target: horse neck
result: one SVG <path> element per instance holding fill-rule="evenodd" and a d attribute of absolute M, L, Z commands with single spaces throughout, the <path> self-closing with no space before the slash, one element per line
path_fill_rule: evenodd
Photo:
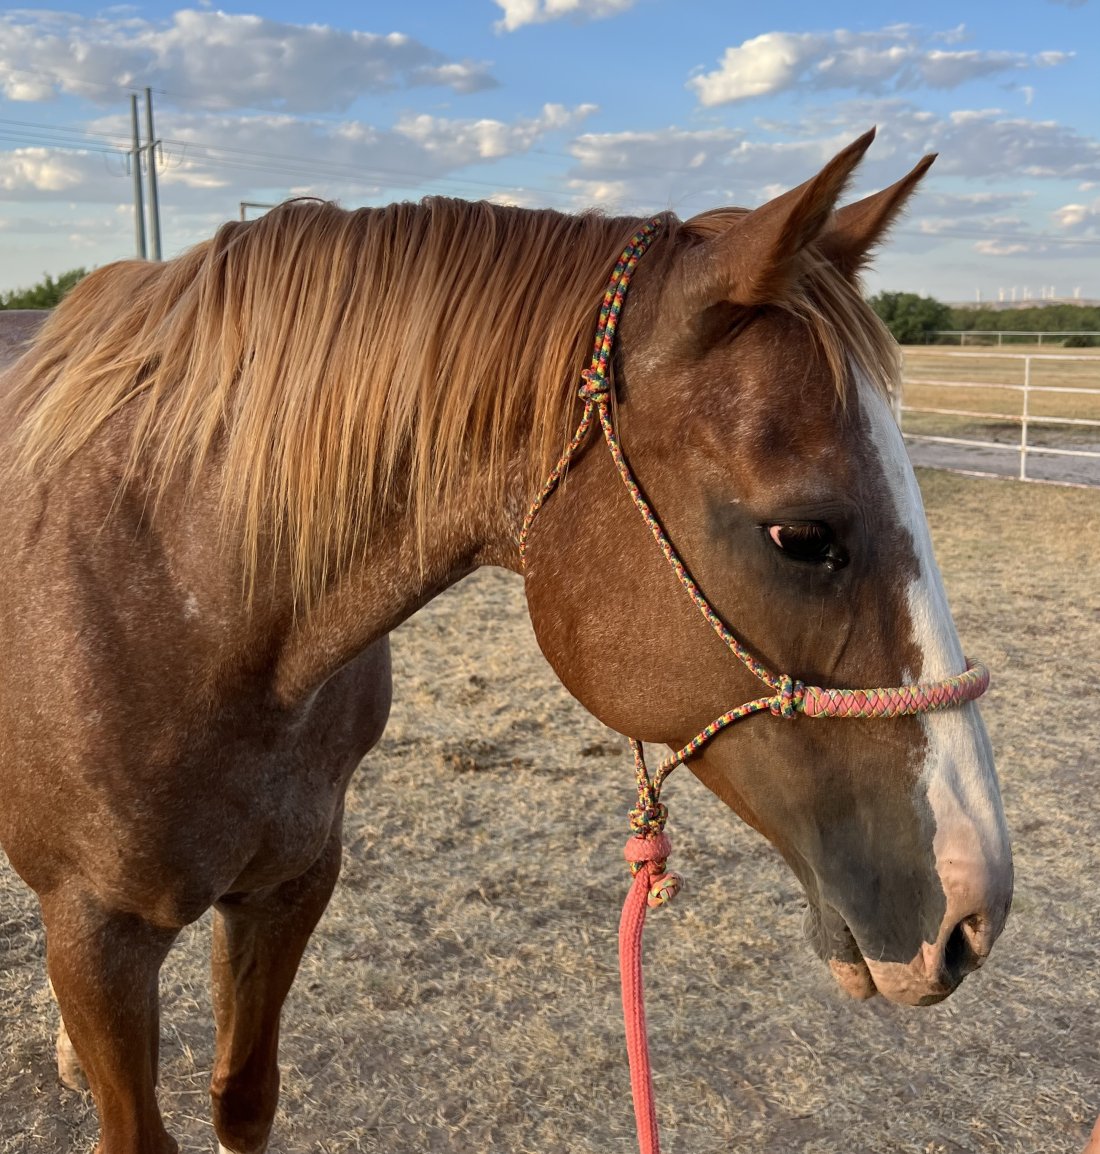
<path fill-rule="evenodd" d="M 338 574 L 308 611 L 286 611 L 294 599 L 289 580 L 277 571 L 268 601 L 280 609 L 259 626 L 278 635 L 272 685 L 276 698 L 289 704 L 307 697 L 335 671 L 456 582 L 485 564 L 522 572 L 516 541 L 530 497 L 523 454 L 518 452 L 504 492 L 488 493 L 473 483 L 462 500 L 440 507 L 423 523 L 415 527 L 399 514 L 383 519 L 360 558 Z"/>
<path fill-rule="evenodd" d="M 544 340 L 521 339 L 514 349 L 504 349 L 496 336 L 489 348 L 502 350 L 499 357 L 458 362 L 462 380 L 439 379 L 438 389 L 457 388 L 460 396 L 471 379 L 510 391 L 500 406 L 513 415 L 490 438 L 500 447 L 492 454 L 443 449 L 458 471 L 443 484 L 445 494 L 425 510 L 416 479 L 397 471 L 386 484 L 386 510 L 371 522 L 367 545 L 344 564 L 303 616 L 297 616 L 281 652 L 276 691 L 289 699 L 308 692 L 334 669 L 393 628 L 443 590 L 484 563 L 522 571 L 516 543 L 525 514 L 548 467 L 548 454 L 557 454 L 568 436 L 571 411 L 577 408 L 568 385 L 589 355 L 590 330 L 610 253 L 616 253 L 637 222 L 594 219 L 568 225 L 585 241 L 564 248 L 584 255 L 575 268 L 567 262 L 545 294 L 525 293 L 537 306 L 523 329 L 517 318 L 525 313 L 509 283 L 497 285 L 482 304 L 488 322 L 504 333 L 531 331 L 544 334 Z M 430 345 L 452 345 L 454 328 L 469 328 L 469 321 L 438 309 Z M 455 428 L 482 428 L 485 414 L 458 410 Z"/>

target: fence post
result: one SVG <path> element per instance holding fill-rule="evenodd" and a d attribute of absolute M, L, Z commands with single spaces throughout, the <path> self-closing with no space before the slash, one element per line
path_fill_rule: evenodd
<path fill-rule="evenodd" d="M 1028 431 L 1029 397 L 1031 369 L 1031 356 L 1027 355 L 1024 362 L 1023 403 L 1021 425 L 1020 464 L 1019 479 L 1022 481 L 1027 480 L 1026 465 L 1028 446 Z"/>

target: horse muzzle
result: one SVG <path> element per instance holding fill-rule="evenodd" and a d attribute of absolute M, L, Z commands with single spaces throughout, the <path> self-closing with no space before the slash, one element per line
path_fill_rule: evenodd
<path fill-rule="evenodd" d="M 830 905 L 810 906 L 806 930 L 819 955 L 826 961 L 837 984 L 851 997 L 861 1001 L 880 993 L 889 1001 L 912 1006 L 933 1005 L 947 998 L 961 983 L 966 976 L 982 966 L 1005 925 L 1011 898 L 1006 897 L 989 908 L 957 919 L 950 910 L 935 942 L 922 942 L 914 957 L 907 961 L 876 960 L 873 952 L 862 948 L 841 914 Z"/>

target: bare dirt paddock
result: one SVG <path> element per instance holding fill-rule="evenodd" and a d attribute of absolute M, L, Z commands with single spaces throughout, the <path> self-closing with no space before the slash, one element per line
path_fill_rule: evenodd
<path fill-rule="evenodd" d="M 1015 839 L 1018 885 L 1011 922 L 989 963 L 942 1006 L 918 1011 L 844 1001 L 801 937 L 801 894 L 776 854 L 681 770 L 668 787 L 677 862 L 688 888 L 648 929 L 648 979 L 657 1086 L 667 1154 L 734 1152 L 1078 1154 L 1100 1102 L 1097 944 L 1100 940 L 1097 651 L 1100 647 L 1100 493 L 923 473 L 920 479 L 966 649 L 992 666 L 995 684 L 986 705 Z M 567 698 L 536 651 L 516 577 L 486 570 L 437 600 L 395 635 L 397 700 L 387 737 L 356 777 L 349 796 L 344 876 L 290 996 L 283 1039 L 284 1094 L 272 1150 L 281 1154 L 469 1152 L 628 1154 L 633 1134 L 615 967 L 615 926 L 627 879 L 620 855 L 633 788 L 624 745 Z M 55 1019 L 44 977 L 42 932 L 30 893 L 0 868 L 0 1153 L 89 1151 L 96 1127 L 88 1098 L 58 1088 L 52 1060 Z M 209 927 L 205 920 L 185 931 L 164 969 L 161 1102 L 184 1151 L 213 1150 L 206 1095 L 212 1048 L 206 961 Z"/>

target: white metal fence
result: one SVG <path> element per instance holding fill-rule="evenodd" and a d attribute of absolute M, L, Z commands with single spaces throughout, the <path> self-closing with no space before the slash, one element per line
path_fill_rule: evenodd
<path fill-rule="evenodd" d="M 1036 343 L 1041 347 L 1045 340 L 1048 345 L 1059 345 L 1068 337 L 1084 337 L 1093 340 L 1100 340 L 1100 334 L 1095 330 L 1064 330 L 1054 331 L 1016 330 L 933 330 L 926 335 L 924 343 L 932 343 L 929 338 L 951 338 L 950 344 L 957 339 L 961 348 L 968 344 L 984 346 L 995 345 L 1000 348 L 1006 343 Z"/>
<path fill-rule="evenodd" d="M 1038 480 L 1073 485 L 1100 485 L 1100 420 L 1079 416 L 1040 415 L 1033 412 L 1032 401 L 1037 395 L 1068 394 L 1076 398 L 1100 397 L 1100 388 L 1034 384 L 1036 366 L 1043 362 L 1085 362 L 1093 364 L 1100 385 L 1100 357 L 1089 355 L 952 351 L 941 347 L 906 348 L 902 388 L 895 405 L 897 418 L 916 463 L 985 475 L 1015 476 L 1024 481 Z M 905 397 L 910 386 L 932 386 L 939 390 L 987 390 L 1023 395 L 1019 412 L 1013 413 L 910 404 Z M 954 418 L 966 421 L 999 422 L 1018 428 L 1018 437 L 1007 440 L 985 440 L 978 437 L 938 435 L 916 432 L 906 428 L 906 418 L 920 414 Z M 1032 434 L 1036 427 L 1050 429 L 1097 429 L 1097 441 L 1086 448 L 1036 444 Z M 1022 368 L 1022 383 L 1016 384 L 984 379 L 965 379 L 969 361 L 1011 362 L 1004 372 Z M 946 378 L 919 374 L 920 362 L 930 360 L 959 362 L 959 372 Z M 1049 475 L 1039 476 L 1031 463 L 1034 458 L 1063 461 L 1063 467 L 1041 470 Z M 989 467 L 992 459 L 1014 453 L 1018 459 L 1013 469 Z"/>

